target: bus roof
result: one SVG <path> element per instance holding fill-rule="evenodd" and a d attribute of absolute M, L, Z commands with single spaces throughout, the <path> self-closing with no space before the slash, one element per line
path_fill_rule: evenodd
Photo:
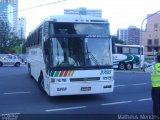
<path fill-rule="evenodd" d="M 45 19 L 45 21 L 49 21 L 60 22 L 82 22 L 87 23 L 85 22 L 90 23 L 101 23 L 106 22 L 104 23 L 108 22 L 107 23 L 109 22 L 105 19 L 98 17 L 94 17 L 86 15 L 54 15 L 56 16 L 51 16 Z"/>
<path fill-rule="evenodd" d="M 108 20 L 98 17 L 95 17 L 87 15 L 71 15 L 67 14 L 69 15 L 58 15 L 50 16 L 43 20 L 36 28 L 31 31 L 27 37 L 31 35 L 34 31 L 47 21 L 60 22 L 70 22 L 85 23 L 109 23 Z"/>

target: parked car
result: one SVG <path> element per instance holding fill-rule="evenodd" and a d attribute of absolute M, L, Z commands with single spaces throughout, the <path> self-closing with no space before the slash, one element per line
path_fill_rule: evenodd
<path fill-rule="evenodd" d="M 155 61 L 145 61 L 142 67 L 143 72 L 144 70 L 144 69 L 153 65 L 154 63 L 155 65 Z"/>
<path fill-rule="evenodd" d="M 148 62 L 144 62 L 144 65 L 147 67 L 149 67 L 153 65 L 154 63 L 155 65 L 155 61 L 146 61 Z"/>
<path fill-rule="evenodd" d="M 5 66 L 11 66 L 20 67 L 20 61 L 17 56 L 12 55 L 8 55 L 4 57 L 1 57 L 0 60 L 0 67 Z"/>

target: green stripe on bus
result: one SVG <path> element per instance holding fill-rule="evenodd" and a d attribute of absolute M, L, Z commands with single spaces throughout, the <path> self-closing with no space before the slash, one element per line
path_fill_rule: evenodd
<path fill-rule="evenodd" d="M 58 77 L 60 72 L 61 71 L 56 71 L 54 75 L 54 77 Z"/>

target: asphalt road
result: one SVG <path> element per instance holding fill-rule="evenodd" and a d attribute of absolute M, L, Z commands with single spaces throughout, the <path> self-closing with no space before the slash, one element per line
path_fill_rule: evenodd
<path fill-rule="evenodd" d="M 51 97 L 49 97 L 41 93 L 35 81 L 29 77 L 26 68 L 22 66 L 18 68 L 14 67 L 1 67 L 0 70 L 0 115 L 15 113 L 13 114 L 71 114 L 69 115 L 76 114 L 90 114 L 94 115 L 99 114 L 109 114 L 107 115 L 114 114 L 152 114 L 152 102 L 150 94 L 151 86 L 149 74 L 141 72 L 131 71 L 132 72 L 124 71 L 126 72 L 119 71 L 121 72 L 115 71 L 115 88 L 113 93 L 95 95 L 75 96 Z"/>

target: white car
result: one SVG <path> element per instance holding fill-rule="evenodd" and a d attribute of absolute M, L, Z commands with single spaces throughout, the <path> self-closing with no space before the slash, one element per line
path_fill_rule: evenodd
<path fill-rule="evenodd" d="M 20 67 L 20 61 L 17 56 L 11 55 L 9 55 L 2 58 L 1 56 L 0 61 L 0 67 L 5 66 L 11 66 Z"/>
<path fill-rule="evenodd" d="M 156 63 L 153 61 L 145 61 L 142 68 L 146 68 L 151 66 Z"/>

